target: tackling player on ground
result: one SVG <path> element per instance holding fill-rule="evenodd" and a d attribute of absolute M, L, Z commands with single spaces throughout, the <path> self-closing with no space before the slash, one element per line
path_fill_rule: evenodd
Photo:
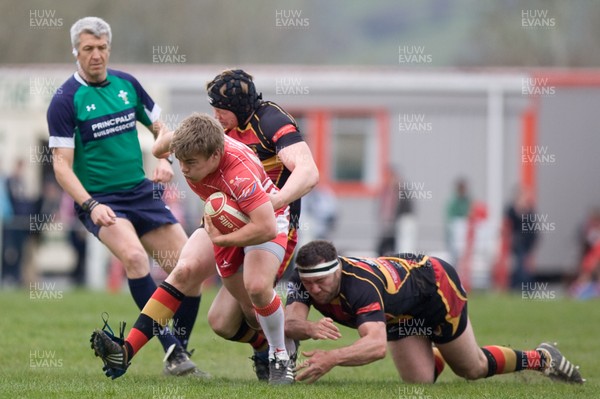
<path fill-rule="evenodd" d="M 313 241 L 300 248 L 296 257 L 297 275 L 290 281 L 286 309 L 286 336 L 295 339 L 338 339 L 341 335 L 333 321 L 357 329 L 360 336 L 352 345 L 332 350 L 319 350 L 303 352 L 307 358 L 296 367 L 300 372 L 295 379 L 299 381 L 314 382 L 336 366 L 356 366 L 370 363 L 385 357 L 387 345 L 402 381 L 413 383 L 433 383 L 444 368 L 444 360 L 457 375 L 471 380 L 524 370 L 533 370 L 541 372 L 556 380 L 574 383 L 584 383 L 579 370 L 564 357 L 553 344 L 543 343 L 533 350 L 523 351 L 496 345 L 481 347 L 477 344 L 467 312 L 467 297 L 454 268 L 441 259 L 416 254 L 401 254 L 397 257 L 364 258 L 339 256 L 334 246 L 328 241 Z M 326 317 L 314 322 L 306 320 L 312 305 Z"/>

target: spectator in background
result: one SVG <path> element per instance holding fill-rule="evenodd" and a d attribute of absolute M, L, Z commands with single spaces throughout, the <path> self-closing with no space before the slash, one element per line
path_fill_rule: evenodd
<path fill-rule="evenodd" d="M 472 201 L 468 189 L 468 184 L 465 178 L 462 177 L 456 180 L 453 194 L 446 207 L 446 239 L 447 245 L 450 255 L 450 264 L 457 264 L 462 252 L 465 238 L 467 221 L 470 211 Z"/>
<path fill-rule="evenodd" d="M 7 179 L 3 174 L 0 174 L 0 216 L 3 224 L 10 220 L 13 214 L 12 204 L 8 194 Z"/>
<path fill-rule="evenodd" d="M 26 194 L 26 190 L 24 181 L 25 163 L 24 159 L 18 159 L 15 163 L 12 172 L 5 182 L 6 192 L 8 196 L 9 205 L 12 210 L 12 217 L 5 221 L 3 228 L 3 259 L 2 276 L 3 284 L 9 286 L 17 286 L 22 283 L 22 268 L 21 270 L 24 249 L 29 235 L 29 216 L 33 210 L 34 204 Z"/>
<path fill-rule="evenodd" d="M 73 269 L 70 274 L 73 284 L 77 286 L 83 287 L 85 283 L 85 260 L 87 247 L 86 243 L 87 231 L 83 225 L 76 216 L 74 208 L 74 200 L 65 192 L 63 192 L 60 205 L 60 219 L 67 229 L 68 239 L 75 252 L 75 264 Z"/>
<path fill-rule="evenodd" d="M 4 276 L 4 268 L 6 264 L 5 260 L 6 260 L 4 251 L 6 247 L 7 243 L 7 225 L 12 221 L 13 213 L 12 203 L 9 194 L 8 186 L 7 182 L 7 178 L 2 174 L 0 178 L 0 228 L 2 228 L 2 251 L 0 252 L 0 256 L 2 256 L 2 259 L 0 259 L 0 265 L 4 265 L 4 267 L 0 268 L 2 270 L 2 274 L 0 274 L 0 284 L 3 280 Z"/>
<path fill-rule="evenodd" d="M 595 207 L 590 212 L 581 232 L 581 239 L 582 251 L 579 272 L 574 282 L 570 288 L 570 294 L 580 299 L 587 299 L 600 296 L 600 284 L 598 284 L 598 277 L 600 266 L 600 207 Z"/>
<path fill-rule="evenodd" d="M 338 215 L 337 208 L 337 200 L 334 192 L 330 187 L 321 183 L 310 192 L 303 198 L 302 205 L 302 210 L 306 210 L 306 215 L 309 219 L 308 226 L 310 230 L 310 235 L 311 239 L 325 239 L 330 240 L 333 231 L 335 227 Z"/>
<path fill-rule="evenodd" d="M 587 218 L 582 227 L 580 232 L 581 254 L 582 261 L 588 253 L 595 245 L 600 239 L 600 207 L 595 207 L 590 210 Z"/>
<path fill-rule="evenodd" d="M 21 258 L 21 276 L 22 282 L 26 284 L 39 279 L 39 273 L 44 271 L 42 266 L 37 261 L 39 252 L 44 243 L 44 238 L 47 238 L 51 231 L 55 231 L 57 228 L 55 223 L 58 221 L 61 195 L 61 189 L 55 181 L 50 179 L 45 179 L 42 183 L 42 188 L 41 193 L 33 198 L 29 202 L 29 209 L 25 226 L 28 236 L 23 251 L 23 255 Z"/>
<path fill-rule="evenodd" d="M 376 211 L 378 218 L 378 227 L 380 234 L 376 250 L 379 256 L 384 256 L 397 252 L 396 244 L 398 233 L 397 221 L 404 214 L 412 212 L 412 206 L 406 188 L 402 186 L 402 180 L 392 165 L 388 165 L 385 172 L 381 189 L 379 192 L 379 200 Z"/>
<path fill-rule="evenodd" d="M 510 235 L 510 247 L 513 260 L 513 265 L 510 280 L 510 288 L 514 290 L 518 290 L 522 289 L 523 285 L 531 281 L 532 277 L 530 271 L 531 257 L 537 238 L 537 234 L 535 226 L 531 227 L 531 221 L 535 221 L 535 210 L 533 194 L 530 189 L 522 188 L 517 191 L 513 202 L 508 207 L 505 215 L 506 221 L 505 225 Z"/>

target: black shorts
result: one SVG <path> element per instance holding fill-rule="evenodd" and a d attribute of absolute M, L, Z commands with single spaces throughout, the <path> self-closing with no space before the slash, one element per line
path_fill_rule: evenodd
<path fill-rule="evenodd" d="M 177 220 L 163 200 L 162 196 L 164 189 L 162 185 L 151 181 L 147 179 L 145 179 L 130 190 L 108 193 L 98 193 L 92 194 L 93 198 L 100 203 L 108 206 L 113 210 L 117 217 L 126 219 L 130 221 L 134 227 L 138 236 L 141 237 L 145 234 L 165 224 L 178 224 Z M 74 204 L 77 215 L 88 231 L 89 231 L 97 237 L 101 226 L 94 225 L 89 213 L 85 212 L 78 204 Z"/>
<path fill-rule="evenodd" d="M 406 315 L 396 322 L 387 325 L 387 341 L 394 341 L 411 336 L 425 336 L 435 343 L 444 344 L 458 338 L 466 328 L 468 319 L 467 306 L 467 296 L 460 282 L 458 275 L 453 267 L 443 260 L 435 258 L 430 258 L 432 268 L 422 270 L 422 273 L 429 273 L 428 277 L 423 275 L 423 284 L 427 284 L 431 289 L 431 295 L 423 296 L 421 301 L 415 308 L 415 312 L 410 315 Z"/>

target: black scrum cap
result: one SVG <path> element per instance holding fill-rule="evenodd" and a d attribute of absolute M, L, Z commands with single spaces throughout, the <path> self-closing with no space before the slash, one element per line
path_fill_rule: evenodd
<path fill-rule="evenodd" d="M 242 126 L 260 105 L 262 101 L 262 94 L 257 92 L 251 76 L 242 70 L 228 70 L 216 76 L 207 86 L 208 97 L 211 105 L 216 108 L 228 110 L 232 112 L 236 115 L 238 122 L 238 126 Z"/>

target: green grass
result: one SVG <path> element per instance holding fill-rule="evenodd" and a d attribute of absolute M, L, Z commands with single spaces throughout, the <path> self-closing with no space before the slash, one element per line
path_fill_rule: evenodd
<path fill-rule="evenodd" d="M 37 298 L 28 291 L 0 291 L 0 360 L 0 398 L 148 398 L 161 399 L 186 398 L 354 398 L 425 399 L 459 398 L 597 398 L 600 388 L 597 333 L 600 308 L 596 301 L 580 302 L 563 299 L 544 301 L 525 300 L 518 296 L 472 294 L 469 309 L 479 345 L 497 344 L 528 350 L 544 340 L 556 340 L 568 358 L 581 365 L 582 374 L 589 381 L 583 386 L 555 383 L 535 372 L 525 372 L 469 382 L 456 377 L 447 366 L 436 385 L 415 386 L 400 383 L 390 358 L 363 367 L 347 368 L 337 367 L 314 385 L 298 384 L 291 387 L 275 388 L 257 382 L 251 368 L 249 346 L 228 342 L 216 336 L 207 326 L 205 315 L 214 292 L 207 292 L 192 338 L 191 347 L 196 348 L 194 359 L 200 367 L 215 376 L 211 381 L 203 382 L 188 378 L 170 378 L 162 376 L 162 349 L 157 340 L 153 340 L 134 359 L 126 375 L 112 382 L 101 373 L 101 361 L 94 357 L 89 345 L 90 331 L 101 326 L 100 313 L 109 311 L 113 329 L 119 320 L 127 320 L 129 330 L 138 312 L 128 294 L 95 293 L 84 291 L 55 291 L 53 297 Z M 352 342 L 357 336 L 354 330 L 342 328 L 342 342 L 304 342 L 302 348 L 328 348 Z"/>

